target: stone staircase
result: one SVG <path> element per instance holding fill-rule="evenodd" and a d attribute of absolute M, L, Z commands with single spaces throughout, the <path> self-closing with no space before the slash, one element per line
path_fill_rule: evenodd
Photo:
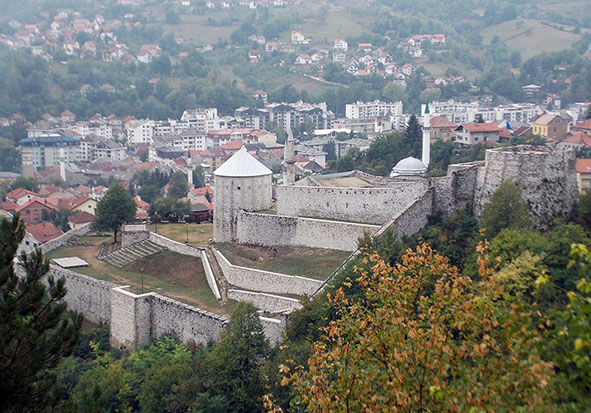
<path fill-rule="evenodd" d="M 165 250 L 167 249 L 148 240 L 144 240 L 125 248 L 121 248 L 109 254 L 103 256 L 102 260 L 116 267 L 120 268 L 139 259 L 153 255 Z"/>

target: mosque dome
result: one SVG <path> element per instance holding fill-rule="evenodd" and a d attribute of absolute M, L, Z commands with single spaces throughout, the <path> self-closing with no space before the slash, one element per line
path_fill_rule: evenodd
<path fill-rule="evenodd" d="M 390 177 L 403 176 L 419 176 L 423 174 L 428 170 L 424 163 L 420 160 L 416 158 L 410 156 L 403 159 L 398 162 L 391 172 Z"/>
<path fill-rule="evenodd" d="M 238 151 L 218 168 L 214 172 L 214 176 L 229 177 L 253 177 L 271 175 L 272 171 L 265 166 L 251 155 L 247 151 L 245 146 L 241 146 L 243 147 Z"/>

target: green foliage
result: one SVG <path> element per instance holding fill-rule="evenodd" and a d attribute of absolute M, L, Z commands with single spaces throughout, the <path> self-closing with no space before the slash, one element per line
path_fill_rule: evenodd
<path fill-rule="evenodd" d="M 165 19 L 166 23 L 169 24 L 173 24 L 175 25 L 180 23 L 180 16 L 173 10 L 169 10 L 166 12 Z"/>
<path fill-rule="evenodd" d="M 184 201 L 176 199 L 171 196 L 165 196 L 167 197 L 156 198 L 151 204 L 149 212 L 150 215 L 155 215 L 171 221 L 176 222 L 181 218 L 191 213 L 191 210 L 189 201 Z"/>
<path fill-rule="evenodd" d="M 17 178 L 11 183 L 10 188 L 12 190 L 19 188 L 21 188 L 37 193 L 39 190 L 39 184 L 34 178 L 30 177 L 24 177 L 22 176 Z"/>
<path fill-rule="evenodd" d="M 159 196 L 159 192 L 158 188 L 153 185 L 144 185 L 138 190 L 138 194 L 142 200 L 148 203 L 152 203 L 152 202 L 155 198 Z"/>
<path fill-rule="evenodd" d="M 188 189 L 187 176 L 181 171 L 177 171 L 172 174 L 170 178 L 167 194 L 173 198 L 177 199 L 185 197 Z"/>
<path fill-rule="evenodd" d="M 489 239 L 494 237 L 504 228 L 528 228 L 531 224 L 528 214 L 530 209 L 521 196 L 521 191 L 514 181 L 508 180 L 500 185 L 491 196 L 490 200 L 484 207 L 480 218 L 481 224 L 485 231 L 486 235 Z"/>
<path fill-rule="evenodd" d="M 20 162 L 20 155 L 12 141 L 4 138 L 0 138 L 0 171 L 17 172 Z"/>
<path fill-rule="evenodd" d="M 117 234 L 122 224 L 135 220 L 136 206 L 135 202 L 131 197 L 126 189 L 120 183 L 116 183 L 110 186 L 102 200 L 97 204 L 95 217 L 92 226 L 94 230 L 101 231 L 113 231 L 115 242 L 117 239 Z"/>
<path fill-rule="evenodd" d="M 591 190 L 587 189 L 586 191 L 579 195 L 579 201 L 576 208 L 577 216 L 577 220 L 587 231 L 591 231 Z"/>
<path fill-rule="evenodd" d="M 57 211 L 52 211 L 48 213 L 46 209 L 42 211 L 42 221 L 50 221 L 58 228 L 62 231 L 66 232 L 70 230 L 70 227 L 68 222 L 68 218 L 76 212 L 64 208 L 61 208 Z"/>
<path fill-rule="evenodd" d="M 62 300 L 66 293 L 65 282 L 63 278 L 56 280 L 51 276 L 47 277 L 48 285 L 43 284 L 43 280 L 49 269 L 49 263 L 38 249 L 28 257 L 24 254 L 20 257 L 24 274 L 21 278 L 16 275 L 13 262 L 18 246 L 25 234 L 25 226 L 17 214 L 12 221 L 3 218 L 0 222 L 0 243 L 3 247 L 0 251 L 0 350 L 0 395 L 0 410 L 5 411 L 41 411 L 56 405 L 59 399 L 59 392 L 56 386 L 55 368 L 59 361 L 71 353 L 76 342 L 82 318 L 78 316 L 66 316 L 66 305 Z"/>
<path fill-rule="evenodd" d="M 201 165 L 197 165 L 193 170 L 193 184 L 195 188 L 201 188 L 205 186 L 205 176 L 203 168 Z"/>

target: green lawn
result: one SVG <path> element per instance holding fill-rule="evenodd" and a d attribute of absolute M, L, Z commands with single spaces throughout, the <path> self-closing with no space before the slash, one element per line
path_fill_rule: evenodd
<path fill-rule="evenodd" d="M 89 267 L 74 269 L 78 272 L 122 285 L 129 285 L 134 293 L 142 293 L 142 278 L 144 292 L 156 292 L 208 311 L 229 316 L 235 303 L 231 302 L 223 305 L 215 299 L 207 283 L 200 259 L 167 251 L 134 262 L 122 268 L 118 268 L 97 259 L 96 256 L 100 242 L 109 238 L 97 239 L 93 246 L 62 247 L 46 254 L 49 259 L 73 256 L 77 256 L 89 262 Z"/>
<path fill-rule="evenodd" d="M 148 227 L 150 232 L 156 232 L 161 235 L 179 242 L 184 243 L 187 239 L 187 232 L 188 234 L 189 245 L 204 247 L 208 245 L 208 241 L 213 238 L 213 224 L 209 223 L 195 224 L 180 224 L 153 224 Z"/>
<path fill-rule="evenodd" d="M 272 249 L 248 246 L 230 243 L 223 243 L 215 245 L 232 264 L 262 270 L 323 280 L 329 276 L 350 254 L 349 252 L 333 250 L 298 247 L 277 247 L 278 251 L 276 258 Z"/>
<path fill-rule="evenodd" d="M 217 21 L 230 16 L 229 12 L 225 11 L 213 12 L 203 15 L 196 15 L 188 13 L 182 14 L 180 24 L 176 25 L 163 24 L 164 34 L 171 33 L 182 34 L 186 41 L 194 41 L 198 44 L 208 44 L 217 42 L 220 38 L 223 40 L 229 40 L 231 33 L 240 27 L 241 22 L 235 22 L 230 26 L 213 26 L 207 24 L 208 16 Z"/>

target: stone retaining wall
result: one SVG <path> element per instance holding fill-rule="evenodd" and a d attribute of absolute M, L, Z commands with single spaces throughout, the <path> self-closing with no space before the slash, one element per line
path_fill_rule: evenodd
<path fill-rule="evenodd" d="M 238 217 L 237 241 L 241 243 L 268 246 L 281 245 L 331 249 L 347 251 L 353 251 L 357 249 L 357 240 L 367 232 L 373 235 L 381 226 L 347 222 L 264 214 L 241 212 Z"/>
<path fill-rule="evenodd" d="M 300 301 L 296 299 L 263 293 L 232 289 L 228 289 L 228 299 L 239 301 L 247 301 L 253 303 L 258 308 L 263 311 L 272 312 L 277 312 L 287 310 L 290 312 L 302 308 Z"/>
<path fill-rule="evenodd" d="M 232 265 L 217 249 L 213 249 L 214 254 L 225 277 L 230 284 L 240 288 L 256 291 L 279 294 L 311 295 L 319 289 L 322 285 L 322 281 L 312 279 L 303 277 L 282 274 Z"/>
<path fill-rule="evenodd" d="M 75 229 L 70 230 L 59 237 L 49 241 L 45 242 L 41 247 L 42 252 L 45 254 L 48 252 L 58 248 L 71 239 L 76 236 L 80 236 L 85 234 L 89 232 L 90 230 L 91 223 L 86 223 Z"/>

